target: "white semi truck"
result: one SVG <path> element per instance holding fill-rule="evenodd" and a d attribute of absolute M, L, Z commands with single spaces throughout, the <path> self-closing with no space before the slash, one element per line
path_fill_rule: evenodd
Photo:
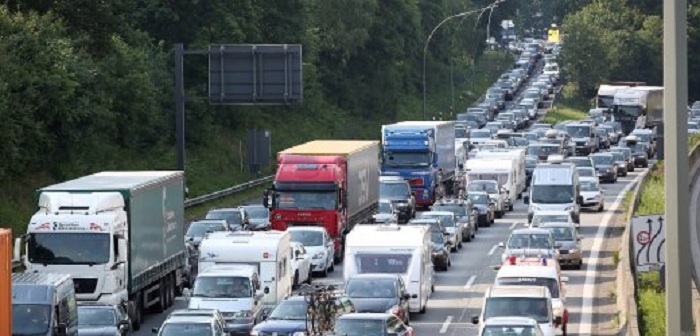
<path fill-rule="evenodd" d="M 184 174 L 180 171 L 136 171 L 130 172 L 102 172 L 61 183 L 38 190 L 38 211 L 32 216 L 28 225 L 27 234 L 17 239 L 15 246 L 15 259 L 21 259 L 28 272 L 69 274 L 73 277 L 77 301 L 93 301 L 126 305 L 135 329 L 140 328 L 145 310 L 161 312 L 172 304 L 176 295 L 182 290 L 182 272 L 185 262 L 184 224 Z"/>

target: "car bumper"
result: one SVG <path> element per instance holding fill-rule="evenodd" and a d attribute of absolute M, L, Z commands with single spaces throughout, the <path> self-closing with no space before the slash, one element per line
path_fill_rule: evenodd
<path fill-rule="evenodd" d="M 490 220 L 490 216 L 487 214 L 479 214 L 478 219 L 478 224 L 488 224 Z"/>
<path fill-rule="evenodd" d="M 647 164 L 648 164 L 648 159 L 643 157 L 635 157 L 634 162 L 635 166 L 643 166 Z"/>
<path fill-rule="evenodd" d="M 570 253 L 570 250 L 559 250 L 559 261 L 560 265 L 576 265 L 580 264 L 582 260 L 582 256 L 580 251 L 576 251 L 575 253 Z"/>
<path fill-rule="evenodd" d="M 229 335 L 232 336 L 248 336 L 254 325 L 254 323 L 252 322 L 243 324 L 237 323 L 228 323 L 227 321 L 227 326 L 230 330 Z"/>
<path fill-rule="evenodd" d="M 433 254 L 432 259 L 433 264 L 436 266 L 444 267 L 447 266 L 447 262 L 448 258 L 446 254 Z"/>
<path fill-rule="evenodd" d="M 590 200 L 584 201 L 583 205 L 581 207 L 585 209 L 597 209 L 600 205 L 602 202 L 601 198 L 596 200 Z"/>
<path fill-rule="evenodd" d="M 592 150 L 592 147 L 586 146 L 576 146 L 575 149 L 575 154 L 585 156 L 591 154 Z"/>
<path fill-rule="evenodd" d="M 324 257 L 324 259 L 314 260 L 312 260 L 311 264 L 311 268 L 313 272 L 323 272 L 327 267 L 327 261 Z"/>
<path fill-rule="evenodd" d="M 609 172 L 605 171 L 607 172 L 598 172 L 597 175 L 600 180 L 612 181 L 613 180 L 616 178 L 616 173 L 614 172 Z"/>

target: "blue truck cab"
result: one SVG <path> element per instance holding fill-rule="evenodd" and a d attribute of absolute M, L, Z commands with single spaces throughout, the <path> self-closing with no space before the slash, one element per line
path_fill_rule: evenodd
<path fill-rule="evenodd" d="M 455 150 L 455 121 L 406 121 L 382 126 L 382 144 L 381 175 L 386 176 L 400 176 L 408 180 L 415 195 L 417 205 L 427 207 L 433 204 L 436 198 L 452 193 L 453 182 L 455 178 L 456 165 Z"/>
<path fill-rule="evenodd" d="M 14 273 L 12 277 L 12 335 L 53 336 L 73 336 L 78 334 L 78 315 L 74 284 L 70 275 L 66 274 L 44 273 Z"/>

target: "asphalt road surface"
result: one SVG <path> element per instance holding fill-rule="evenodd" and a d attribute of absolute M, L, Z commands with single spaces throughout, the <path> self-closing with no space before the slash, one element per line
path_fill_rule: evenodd
<path fill-rule="evenodd" d="M 497 247 L 499 242 L 505 242 L 513 229 L 525 227 L 527 220 L 527 206 L 520 201 L 514 205 L 514 211 L 509 212 L 490 227 L 480 228 L 474 241 L 465 244 L 460 251 L 452 254 L 452 267 L 446 272 L 436 272 L 435 293 L 431 296 L 426 313 L 411 315 L 411 323 L 417 335 L 477 335 L 477 327 L 471 324 L 471 317 L 480 313 L 484 292 L 494 282 L 497 271 L 492 268 L 500 263 L 502 250 Z M 620 177 L 616 184 L 601 184 L 605 190 L 605 211 L 601 213 L 591 212 L 582 213 L 580 230 L 584 255 L 584 264 L 581 270 L 563 270 L 563 276 L 569 277 L 569 282 L 565 287 L 566 303 L 570 316 L 568 335 L 601 335 L 614 333 L 616 317 L 614 298 L 609 288 L 614 287 L 615 275 L 614 251 L 620 246 L 613 244 L 616 235 L 615 222 L 624 211 L 619 207 L 625 195 L 642 176 L 644 170 L 638 169 L 626 177 Z M 173 306 L 162 314 L 146 316 L 142 329 L 134 335 L 149 335 L 152 328 L 158 328 L 172 310 L 186 308 L 186 301 L 179 297 Z M 326 278 L 315 279 L 314 283 L 342 282 L 342 264 Z M 547 110 L 540 110 L 543 115 Z"/>

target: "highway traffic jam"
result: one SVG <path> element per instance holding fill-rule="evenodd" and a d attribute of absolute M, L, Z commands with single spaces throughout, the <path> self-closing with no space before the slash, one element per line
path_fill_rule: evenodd
<path fill-rule="evenodd" d="M 210 210 L 203 219 L 184 224 L 184 173 L 175 171 L 103 172 L 39 189 L 39 211 L 31 218 L 27 234 L 17 239 L 14 254 L 27 271 L 13 275 L 13 288 L 25 288 L 13 300 L 13 334 L 108 335 L 203 335 L 300 336 L 323 335 L 365 336 L 422 335 L 543 335 L 592 334 L 599 317 L 592 313 L 598 249 L 613 211 L 632 184 L 653 161 L 656 150 L 655 124 L 663 88 L 617 84 L 603 86 L 588 119 L 550 124 L 541 122 L 559 91 L 558 44 L 528 38 L 511 70 L 506 71 L 474 106 L 456 115 L 456 120 L 404 121 L 382 126 L 379 141 L 343 140 L 315 140 L 278 152 L 276 178 L 259 203 Z M 36 302 L 37 290 L 52 293 L 44 302 Z"/>

